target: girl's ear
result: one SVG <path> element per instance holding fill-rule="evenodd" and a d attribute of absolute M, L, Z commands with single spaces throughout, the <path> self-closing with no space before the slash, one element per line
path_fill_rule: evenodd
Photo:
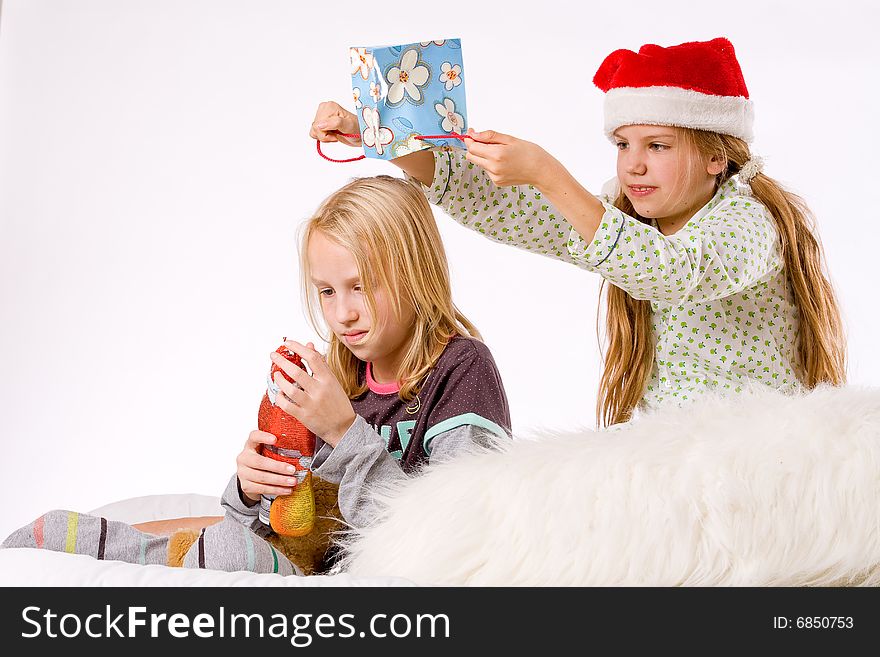
<path fill-rule="evenodd" d="M 707 168 L 707 173 L 712 176 L 716 176 L 726 170 L 727 166 L 726 161 L 722 160 L 723 159 L 716 155 L 711 157 L 708 163 Z"/>

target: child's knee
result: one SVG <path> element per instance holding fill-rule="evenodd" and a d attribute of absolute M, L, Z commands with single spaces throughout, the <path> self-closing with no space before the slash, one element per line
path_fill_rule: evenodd
<path fill-rule="evenodd" d="M 186 568 L 211 569 L 229 572 L 244 571 L 259 573 L 275 573 L 283 575 L 302 574 L 289 560 L 266 541 L 241 524 L 231 519 L 225 519 L 220 522 L 204 528 L 184 555 L 182 565 Z"/>

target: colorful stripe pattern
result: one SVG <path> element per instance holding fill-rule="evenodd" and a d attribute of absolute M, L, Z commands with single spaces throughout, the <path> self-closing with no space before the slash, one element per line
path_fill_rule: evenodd
<path fill-rule="evenodd" d="M 206 568 L 205 561 L 205 528 L 202 528 L 199 535 L 198 542 L 198 566 L 201 570 Z"/>
<path fill-rule="evenodd" d="M 65 552 L 70 553 L 76 553 L 76 543 L 79 514 L 72 511 L 68 513 L 67 535 L 66 537 Z"/>
<path fill-rule="evenodd" d="M 35 521 L 34 526 L 33 532 L 36 545 L 37 549 L 42 549 L 44 542 L 44 534 L 45 514 Z"/>
<path fill-rule="evenodd" d="M 107 527 L 107 522 L 106 518 L 100 517 L 100 532 L 97 559 L 104 560 L 105 551 L 106 547 Z"/>

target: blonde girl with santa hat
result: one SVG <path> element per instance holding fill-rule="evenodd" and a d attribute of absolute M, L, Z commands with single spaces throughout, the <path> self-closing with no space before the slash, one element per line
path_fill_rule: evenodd
<path fill-rule="evenodd" d="M 806 203 L 763 173 L 761 159 L 749 152 L 753 134 L 753 106 L 732 44 L 724 38 L 665 47 L 646 45 L 637 52 L 619 49 L 605 58 L 593 80 L 605 94 L 605 133 L 618 150 L 616 184 L 596 197 L 579 184 L 560 162 L 536 144 L 493 131 L 470 132 L 466 150 L 423 150 L 393 160 L 409 177 L 421 182 L 430 202 L 439 205 L 458 222 L 494 240 L 574 264 L 602 276 L 607 283 L 607 347 L 597 403 L 597 421 L 607 426 L 627 421 L 638 411 L 695 400 L 709 392 L 736 393 L 764 386 L 787 392 L 845 383 L 846 345 L 838 304 L 824 267 L 822 249 Z M 336 133 L 357 133 L 357 118 L 334 103 L 320 104 L 310 135 L 321 141 L 337 141 Z"/>

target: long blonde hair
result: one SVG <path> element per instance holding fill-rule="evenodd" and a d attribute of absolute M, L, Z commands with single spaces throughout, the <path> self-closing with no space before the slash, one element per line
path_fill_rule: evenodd
<path fill-rule="evenodd" d="M 374 293 L 377 288 L 387 291 L 395 317 L 400 320 L 405 305 L 413 309 L 415 316 L 410 338 L 397 377 L 401 385 L 399 396 L 407 402 L 415 397 L 425 376 L 437 360 L 452 337 L 459 335 L 480 339 L 480 333 L 452 302 L 450 280 L 446 256 L 431 208 L 421 190 L 405 180 L 383 175 L 355 179 L 329 196 L 303 227 L 300 252 L 302 292 L 309 319 L 328 344 L 327 363 L 351 399 L 360 395 L 368 388 L 360 373 L 361 362 L 319 319 L 320 302 L 311 278 L 307 250 L 310 238 L 317 231 L 352 254 L 357 264 L 367 306 L 374 321 L 377 316 Z"/>
<path fill-rule="evenodd" d="M 754 196 L 765 206 L 775 220 L 786 272 L 800 317 L 800 325 L 796 349 L 795 374 L 805 387 L 812 388 L 821 383 L 841 385 L 846 381 L 846 339 L 835 293 L 825 271 L 823 250 L 815 230 L 815 221 L 803 199 L 787 191 L 778 182 L 759 172 L 750 182 Z M 654 353 L 650 301 L 635 299 L 618 287 L 609 284 L 606 297 L 606 326 L 607 346 L 597 402 L 597 424 L 611 425 L 629 420 L 643 393 L 652 372 Z M 715 190 L 738 171 L 751 157 L 748 145 L 738 138 L 717 133 L 678 127 L 692 155 L 707 159 L 714 156 L 727 165 L 717 178 Z M 613 204 L 622 211 L 648 225 L 649 220 L 637 216 L 631 202 L 621 191 Z"/>

